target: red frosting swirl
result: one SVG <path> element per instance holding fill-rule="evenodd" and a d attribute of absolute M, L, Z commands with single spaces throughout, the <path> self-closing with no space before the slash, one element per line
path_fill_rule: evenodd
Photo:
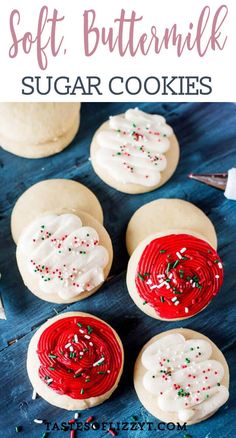
<path fill-rule="evenodd" d="M 223 281 L 223 268 L 222 263 L 216 251 L 206 242 L 193 236 L 185 234 L 176 234 L 157 238 L 150 242 L 144 250 L 138 263 L 135 281 L 137 290 L 140 296 L 144 301 L 143 305 L 148 304 L 153 307 L 158 315 L 164 319 L 171 319 L 189 317 L 194 315 L 199 312 L 208 305 L 214 296 L 218 293 Z"/>
<path fill-rule="evenodd" d="M 38 344 L 37 353 L 40 361 L 39 374 L 40 378 L 56 392 L 59 394 L 64 394 L 74 399 L 85 399 L 103 395 L 115 385 L 122 367 L 123 359 L 123 353 L 119 343 L 112 329 L 105 323 L 92 317 L 78 316 L 71 316 L 58 320 L 45 329 L 41 335 Z"/>

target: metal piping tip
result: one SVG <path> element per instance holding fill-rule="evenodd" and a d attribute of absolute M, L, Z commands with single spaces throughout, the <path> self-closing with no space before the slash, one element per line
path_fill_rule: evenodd
<path fill-rule="evenodd" d="M 226 188 L 228 177 L 228 172 L 224 173 L 204 174 L 199 174 L 191 173 L 187 176 L 191 179 L 198 181 L 207 185 L 221 190 L 225 190 Z"/>

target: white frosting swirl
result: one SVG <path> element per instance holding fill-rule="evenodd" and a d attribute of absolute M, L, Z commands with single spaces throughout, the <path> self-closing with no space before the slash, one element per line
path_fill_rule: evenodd
<path fill-rule="evenodd" d="M 220 384 L 224 376 L 224 369 L 221 363 L 215 360 L 211 360 L 212 348 L 210 343 L 202 339 L 193 339 L 187 340 L 180 334 L 170 334 L 158 340 L 145 349 L 142 355 L 142 364 L 147 370 L 143 379 L 143 384 L 146 390 L 155 396 L 158 406 L 162 411 L 175 413 L 181 421 L 185 422 L 190 420 L 195 421 L 202 419 L 216 410 L 226 402 L 229 396 L 228 389 L 224 386 Z"/>
<path fill-rule="evenodd" d="M 109 257 L 107 249 L 99 244 L 99 237 L 95 229 L 90 227 L 83 227 L 80 218 L 73 214 L 68 214 L 58 215 L 52 214 L 40 217 L 33 221 L 23 232 L 19 240 L 18 245 L 19 251 L 25 256 L 28 270 L 33 275 L 35 275 L 38 280 L 40 290 L 46 294 L 57 294 L 63 299 L 67 300 L 85 291 L 90 291 L 104 281 L 104 274 L 103 270 L 109 261 Z"/>
<path fill-rule="evenodd" d="M 172 128 L 167 125 L 164 117 L 145 113 L 137 109 L 129 109 L 125 114 L 112 117 L 110 117 L 108 128 L 99 132 L 96 138 L 99 147 L 96 151 L 95 156 L 96 162 L 111 176 L 119 182 L 124 184 L 129 183 L 152 187 L 160 183 L 161 177 L 161 172 L 166 169 L 167 161 L 164 154 L 168 151 L 170 144 L 169 138 L 173 133 Z"/>

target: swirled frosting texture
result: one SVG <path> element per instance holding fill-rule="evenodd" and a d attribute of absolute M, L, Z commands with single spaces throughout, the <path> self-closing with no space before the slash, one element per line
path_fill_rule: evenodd
<path fill-rule="evenodd" d="M 78 316 L 61 318 L 44 330 L 39 339 L 37 350 L 38 357 L 40 362 L 39 375 L 43 382 L 58 394 L 64 394 L 74 399 L 85 399 L 100 396 L 112 389 L 116 382 L 120 374 L 123 363 L 123 353 L 119 343 L 113 331 L 107 324 L 102 321 L 92 317 Z"/>
<path fill-rule="evenodd" d="M 124 184 L 128 183 L 141 185 L 151 187 L 159 184 L 161 177 L 161 172 L 166 169 L 167 163 L 165 153 L 169 150 L 170 146 L 169 138 L 173 133 L 171 127 L 167 125 L 164 117 L 145 113 L 137 109 L 130 109 L 123 115 L 114 116 L 110 118 L 108 127 L 98 133 L 96 140 L 99 146 L 96 152 L 95 158 L 98 164 L 113 178 L 119 182 Z"/>
<path fill-rule="evenodd" d="M 158 406 L 162 411 L 175 413 L 181 421 L 196 421 L 210 415 L 227 401 L 229 395 L 228 390 L 221 382 L 224 376 L 224 369 L 221 363 L 215 360 L 211 359 L 212 351 L 211 344 L 205 340 L 201 339 L 193 339 L 185 340 L 184 336 L 178 333 L 168 335 L 155 342 L 145 349 L 142 355 L 142 363 L 146 370 L 143 380 L 143 384 L 146 390 L 155 396 Z"/>
<path fill-rule="evenodd" d="M 138 293 L 144 301 L 144 305 L 148 304 L 154 308 L 157 314 L 164 319 L 171 319 L 189 317 L 196 314 L 206 307 L 218 292 L 223 282 L 223 268 L 221 260 L 215 250 L 206 242 L 193 236 L 185 234 L 176 234 L 157 238 L 151 241 L 144 250 L 138 263 L 136 274 L 135 282 Z"/>
<path fill-rule="evenodd" d="M 108 251 L 103 246 L 99 245 L 99 236 L 95 229 L 90 227 L 83 227 L 79 217 L 72 214 L 64 214 L 62 215 L 46 215 L 38 218 L 30 224 L 22 234 L 19 241 L 18 246 L 20 250 L 25 256 L 29 272 L 37 278 L 40 290 L 46 294 L 57 294 L 63 299 L 69 299 L 85 291 L 90 291 L 104 281 L 104 274 L 103 270 L 109 261 Z"/>

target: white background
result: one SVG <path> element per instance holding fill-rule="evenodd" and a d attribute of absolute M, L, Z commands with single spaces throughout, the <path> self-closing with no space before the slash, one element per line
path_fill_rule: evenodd
<path fill-rule="evenodd" d="M 41 1 L 23 0 L 17 1 L 9 0 L 0 4 L 0 101 L 74 101 L 209 101 L 236 101 L 236 63 L 235 59 L 236 37 L 236 1 L 200 0 L 131 0 L 127 2 L 115 0 L 55 0 Z M 181 58 L 177 58 L 175 48 L 165 50 L 158 55 L 151 51 L 146 57 L 140 54 L 133 58 L 127 55 L 122 59 L 117 52 L 111 54 L 106 47 L 100 46 L 95 55 L 89 58 L 84 55 L 83 42 L 83 13 L 85 9 L 95 9 L 97 14 L 96 23 L 98 27 L 104 27 L 114 26 L 113 20 L 119 16 L 122 7 L 126 10 L 127 16 L 135 9 L 138 16 L 143 15 L 143 22 L 137 26 L 137 35 L 143 32 L 149 33 L 152 24 L 158 28 L 158 35 L 162 36 L 165 28 L 177 23 L 180 32 L 187 33 L 189 22 L 196 23 L 202 8 L 207 5 L 212 8 L 212 16 L 221 4 L 227 5 L 229 9 L 228 17 L 221 30 L 229 38 L 224 51 L 209 52 L 202 59 L 194 52 L 186 52 Z M 16 8 L 21 11 L 21 22 L 17 30 L 19 37 L 27 31 L 35 33 L 40 9 L 46 3 L 52 13 L 54 7 L 59 10 L 60 15 L 65 15 L 65 20 L 58 28 L 58 39 L 63 33 L 65 36 L 64 47 L 68 51 L 55 58 L 49 57 L 49 68 L 45 71 L 41 71 L 37 65 L 36 46 L 27 57 L 21 50 L 16 59 L 10 59 L 8 54 L 12 41 L 9 26 L 9 17 L 12 10 Z M 212 76 L 213 93 L 208 96 L 165 96 L 159 95 L 151 96 L 143 92 L 135 96 L 124 94 L 117 96 L 111 94 L 107 86 L 109 79 L 117 75 L 127 77 L 135 75 L 144 78 L 151 76 Z M 22 96 L 22 76 L 43 76 L 50 75 L 55 77 L 62 76 L 69 76 L 72 84 L 77 76 L 84 78 L 89 75 L 101 76 L 102 82 L 101 90 L 104 95 L 82 96 L 61 96 L 52 91 L 47 97 L 36 94 L 29 96 Z M 48 36 L 46 31 L 44 38 Z"/>

